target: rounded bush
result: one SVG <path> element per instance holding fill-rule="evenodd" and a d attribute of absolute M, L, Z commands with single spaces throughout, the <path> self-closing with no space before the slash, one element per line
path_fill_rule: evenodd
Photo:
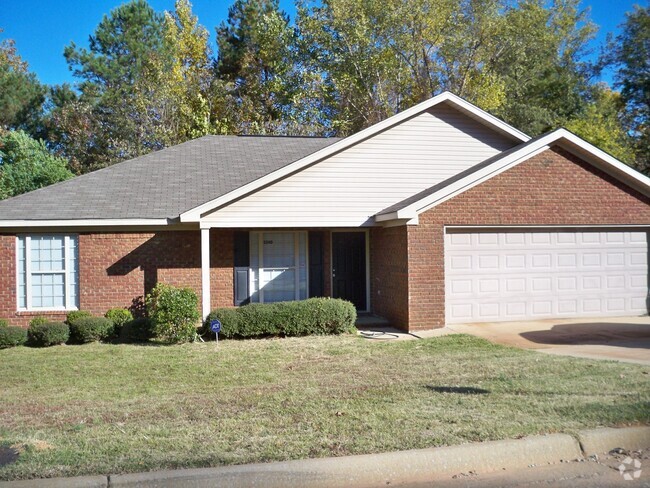
<path fill-rule="evenodd" d="M 198 308 L 198 298 L 195 292 L 189 288 L 177 288 L 160 282 L 146 298 L 145 303 L 148 316 L 153 321 L 156 337 L 171 343 L 190 342 L 194 340 L 200 319 Z"/>
<path fill-rule="evenodd" d="M 85 317 L 74 320 L 70 326 L 70 341 L 77 343 L 88 343 L 107 339 L 113 334 L 114 326 L 112 321 L 103 317 Z"/>
<path fill-rule="evenodd" d="M 81 310 L 76 310 L 68 313 L 66 317 L 66 321 L 65 322 L 69 325 L 71 325 L 76 321 L 83 318 L 88 318 L 93 316 L 90 312 Z"/>
<path fill-rule="evenodd" d="M 129 310 L 122 308 L 114 308 L 107 311 L 104 318 L 110 319 L 114 326 L 114 331 L 115 335 L 119 336 L 123 326 L 128 322 L 133 320 L 133 315 Z"/>
<path fill-rule="evenodd" d="M 69 326 L 62 322 L 48 322 L 44 323 L 30 324 L 28 331 L 28 343 L 33 346 L 41 347 L 45 347 L 64 343 L 68 341 L 69 337 Z"/>
<path fill-rule="evenodd" d="M 33 325 L 41 325 L 46 323 L 51 322 L 51 320 L 45 317 L 41 316 L 36 316 L 29 322 L 30 327 Z"/>
<path fill-rule="evenodd" d="M 6 321 L 3 321 L 5 325 L 0 325 L 0 348 L 4 348 L 18 346 L 26 344 L 27 340 L 27 329 L 22 327 L 10 326 L 6 325 Z"/>
<path fill-rule="evenodd" d="M 147 318 L 137 318 L 126 323 L 122 327 L 119 336 L 120 340 L 124 342 L 145 342 L 155 337 L 153 323 Z"/>

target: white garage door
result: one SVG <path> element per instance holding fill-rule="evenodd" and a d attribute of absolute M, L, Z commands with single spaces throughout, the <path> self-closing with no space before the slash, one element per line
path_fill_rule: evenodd
<path fill-rule="evenodd" d="M 647 313 L 646 302 L 648 290 L 648 234 L 644 232 L 479 232 L 471 233 L 448 230 L 445 240 L 446 311 L 448 323 L 503 321 L 530 319 L 635 315 Z"/>

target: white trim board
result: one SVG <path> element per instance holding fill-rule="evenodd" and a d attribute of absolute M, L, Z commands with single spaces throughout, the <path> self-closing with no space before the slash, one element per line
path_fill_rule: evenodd
<path fill-rule="evenodd" d="M 375 216 L 376 222 L 386 222 L 398 219 L 417 219 L 418 215 L 454 197 L 548 149 L 553 145 L 568 146 L 569 150 L 586 159 L 590 163 L 645 194 L 650 194 L 650 179 L 608 154 L 565 129 L 559 129 L 546 135 L 514 152 L 463 178 L 395 212 Z"/>
<path fill-rule="evenodd" d="M 195 222 L 200 221 L 203 214 L 222 206 L 301 170 L 325 158 L 343 150 L 418 114 L 423 112 L 436 105 L 446 102 L 485 125 L 494 129 L 519 142 L 527 142 L 530 137 L 502 121 L 455 95 L 449 92 L 444 92 L 374 125 L 281 168 L 250 183 L 242 186 L 226 194 L 180 214 L 180 222 Z"/>

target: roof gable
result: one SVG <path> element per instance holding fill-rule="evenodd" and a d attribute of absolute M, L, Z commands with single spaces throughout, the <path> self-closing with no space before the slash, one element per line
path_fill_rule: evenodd
<path fill-rule="evenodd" d="M 523 142 L 528 141 L 530 137 L 477 107 L 449 92 L 444 92 L 372 126 L 311 154 L 282 168 L 246 185 L 241 186 L 232 192 L 218 197 L 181 214 L 179 219 L 183 222 L 198 222 L 204 214 L 265 187 L 364 141 L 431 109 L 436 106 L 444 103 L 452 106 L 457 110 L 499 134 L 515 142 Z"/>
<path fill-rule="evenodd" d="M 567 130 L 562 128 L 540 136 L 486 160 L 446 180 L 381 211 L 375 217 L 377 222 L 406 221 L 411 224 L 416 224 L 418 215 L 527 160 L 554 145 L 558 145 L 579 156 L 588 162 L 646 195 L 650 195 L 650 179 L 637 171 Z"/>

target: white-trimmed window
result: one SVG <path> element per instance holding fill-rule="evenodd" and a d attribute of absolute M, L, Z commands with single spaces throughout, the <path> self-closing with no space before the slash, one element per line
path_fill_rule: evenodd
<path fill-rule="evenodd" d="M 308 294 L 307 257 L 307 232 L 250 232 L 250 290 L 251 302 L 265 303 L 306 299 Z"/>
<path fill-rule="evenodd" d="M 60 235 L 23 235 L 17 237 L 17 286 L 18 310 L 73 310 L 78 308 L 78 237 L 74 235 Z"/>

